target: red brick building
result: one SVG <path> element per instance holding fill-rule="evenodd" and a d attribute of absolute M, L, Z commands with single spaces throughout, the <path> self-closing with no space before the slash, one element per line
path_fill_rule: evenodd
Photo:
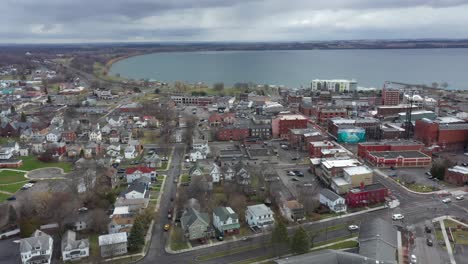
<path fill-rule="evenodd" d="M 242 140 L 248 137 L 249 135 L 249 131 L 250 131 L 248 127 L 233 126 L 229 126 L 227 127 L 219 128 L 217 132 L 216 131 L 216 136 L 217 140 L 222 141 L 227 141 L 231 140 L 238 141 Z"/>
<path fill-rule="evenodd" d="M 332 142 L 328 141 L 318 141 L 316 142 L 310 142 L 309 145 L 309 154 L 310 158 L 321 158 L 322 156 L 322 149 L 331 149 L 335 147 L 335 146 Z"/>
<path fill-rule="evenodd" d="M 399 113 L 408 111 L 409 105 L 403 104 L 399 104 L 401 105 L 386 105 L 378 106 L 377 109 L 377 116 L 383 117 L 392 116 L 398 116 Z M 421 107 L 419 106 L 413 105 L 412 108 L 413 111 L 421 109 Z"/>
<path fill-rule="evenodd" d="M 322 134 L 317 130 L 309 128 L 305 128 L 307 129 L 290 129 L 289 138 L 289 146 L 294 148 L 298 148 L 302 150 L 308 150 L 309 146 L 309 143 L 314 141 L 318 141 L 322 139 Z"/>
<path fill-rule="evenodd" d="M 0 168 L 20 168 L 23 164 L 22 160 L 13 160 L 9 159 L 11 160 L 0 160 Z"/>
<path fill-rule="evenodd" d="M 171 100 L 177 104 L 185 105 L 190 106 L 205 106 L 213 103 L 214 101 L 214 97 L 200 96 L 171 96 Z"/>
<path fill-rule="evenodd" d="M 362 186 L 359 188 L 352 189 L 347 193 L 346 198 L 346 202 L 347 206 L 351 208 L 362 207 L 371 205 L 385 202 L 387 197 L 389 196 L 389 190 L 379 183 L 375 183 L 377 184 L 373 184 Z"/>
<path fill-rule="evenodd" d="M 62 132 L 62 140 L 68 143 L 70 142 L 74 142 L 76 140 L 77 136 L 75 132 L 73 131 L 66 131 Z"/>
<path fill-rule="evenodd" d="M 287 100 L 288 104 L 299 104 L 302 102 L 302 98 L 304 97 L 300 96 L 288 95 Z"/>
<path fill-rule="evenodd" d="M 400 91 L 396 89 L 392 89 L 386 88 L 384 87 L 382 91 L 382 100 L 384 105 L 398 105 L 400 102 Z"/>
<path fill-rule="evenodd" d="M 225 113 L 221 114 L 217 113 L 212 113 L 214 114 L 211 114 L 208 120 L 210 126 L 215 127 L 227 125 L 234 124 L 236 120 L 235 113 Z"/>
<path fill-rule="evenodd" d="M 447 182 L 458 185 L 462 186 L 466 184 L 468 184 L 468 169 L 467 167 L 459 166 L 454 166 L 454 167 L 446 169 L 444 179 Z"/>
<path fill-rule="evenodd" d="M 420 142 L 415 141 L 411 140 L 402 140 L 400 141 L 385 141 L 367 142 L 363 142 L 358 144 L 358 151 L 357 153 L 360 158 L 367 159 L 369 152 L 384 151 L 420 151 L 424 148 L 424 144 Z"/>
<path fill-rule="evenodd" d="M 459 123 L 456 119 L 452 120 L 457 122 L 448 123 L 444 123 L 446 119 L 432 121 L 427 119 L 416 120 L 414 131 L 414 138 L 423 142 L 427 146 L 436 145 L 440 146 L 442 150 L 453 150 L 464 149 L 468 144 L 468 123 L 463 122 L 461 119 Z"/>
<path fill-rule="evenodd" d="M 317 123 L 318 123 L 322 125 L 326 125 L 327 124 L 329 119 L 335 118 L 338 117 L 345 118 L 349 115 L 347 115 L 347 110 L 344 108 L 325 107 L 321 107 L 317 112 Z"/>
<path fill-rule="evenodd" d="M 371 163 L 374 166 L 383 168 L 394 167 L 424 167 L 432 165 L 432 158 L 429 156 L 419 151 L 376 151 L 374 152 L 368 152 L 367 157 L 367 161 Z"/>
<path fill-rule="evenodd" d="M 307 128 L 308 120 L 308 119 L 301 115 L 281 115 L 276 118 L 272 120 L 272 131 L 273 137 L 279 138 L 278 137 L 286 139 L 290 137 L 289 136 L 290 129 L 303 129 Z"/>

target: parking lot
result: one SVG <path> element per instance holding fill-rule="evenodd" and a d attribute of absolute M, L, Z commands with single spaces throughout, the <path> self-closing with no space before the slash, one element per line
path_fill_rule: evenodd
<path fill-rule="evenodd" d="M 431 168 L 395 168 L 394 170 L 390 169 L 379 169 L 384 173 L 389 176 L 395 179 L 399 179 L 401 181 L 410 182 L 414 182 L 415 184 L 428 186 L 443 189 L 448 187 L 442 182 L 429 179 L 430 176 L 426 174 Z"/>
<path fill-rule="evenodd" d="M 300 195 L 301 191 L 305 191 L 307 193 L 312 193 L 316 196 L 320 191 L 322 187 L 320 183 L 317 179 L 316 176 L 311 174 L 308 170 L 308 166 L 304 165 L 300 165 L 296 166 L 282 166 L 277 168 L 276 171 L 280 178 L 283 184 L 289 192 L 290 198 L 296 197 L 296 198 Z M 292 176 L 291 171 L 297 171 L 301 172 L 304 176 L 297 176 L 299 175 Z"/>

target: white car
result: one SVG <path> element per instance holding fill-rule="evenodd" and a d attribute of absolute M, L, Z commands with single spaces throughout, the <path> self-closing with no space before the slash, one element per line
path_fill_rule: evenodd
<path fill-rule="evenodd" d="M 360 228 L 356 225 L 352 225 L 348 226 L 348 228 L 349 231 L 354 231 L 359 229 Z"/>
<path fill-rule="evenodd" d="M 292 176 L 296 176 L 296 175 L 293 171 L 289 171 L 288 170 L 287 175 Z"/>
<path fill-rule="evenodd" d="M 400 220 L 404 219 L 404 216 L 401 214 L 393 214 L 392 216 L 392 220 Z"/>
<path fill-rule="evenodd" d="M 458 195 L 460 196 L 456 196 L 455 199 L 458 200 L 463 200 L 464 198 L 464 196 L 462 195 Z"/>
<path fill-rule="evenodd" d="M 417 263 L 417 259 L 415 255 L 413 253 L 410 258 L 410 262 L 413 263 Z"/>
<path fill-rule="evenodd" d="M 446 198 L 441 201 L 444 203 L 450 203 L 451 201 L 451 199 L 450 198 Z"/>

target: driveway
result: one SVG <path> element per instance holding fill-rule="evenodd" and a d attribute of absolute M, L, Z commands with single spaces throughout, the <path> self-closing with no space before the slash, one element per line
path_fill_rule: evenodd
<path fill-rule="evenodd" d="M 4 264 L 19 263 L 21 262 L 19 250 L 19 244 L 12 242 L 21 238 L 17 237 L 12 237 L 14 238 L 3 239 L 5 240 L 0 240 L 0 264 Z"/>

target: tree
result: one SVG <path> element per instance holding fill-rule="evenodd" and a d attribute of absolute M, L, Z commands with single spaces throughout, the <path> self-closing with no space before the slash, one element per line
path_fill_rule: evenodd
<path fill-rule="evenodd" d="M 16 109 L 14 105 L 11 105 L 10 110 L 11 114 L 15 114 L 16 113 Z"/>
<path fill-rule="evenodd" d="M 224 90 L 224 83 L 215 83 L 213 86 L 213 88 L 214 90 L 219 92 Z"/>
<path fill-rule="evenodd" d="M 291 249 L 294 253 L 299 254 L 303 254 L 308 252 L 310 248 L 310 240 L 309 236 L 305 230 L 301 225 L 295 232 L 291 242 Z"/>
<path fill-rule="evenodd" d="M 158 88 L 157 87 L 154 91 L 155 94 L 160 94 L 160 89 Z"/>
<path fill-rule="evenodd" d="M 26 122 L 27 120 L 27 118 L 24 112 L 22 112 L 20 117 L 20 121 L 22 122 Z"/>
<path fill-rule="evenodd" d="M 441 86 L 442 88 L 447 89 L 449 85 L 447 82 L 442 82 Z"/>
<path fill-rule="evenodd" d="M 278 221 L 275 226 L 273 230 L 271 239 L 273 244 L 275 248 L 275 251 L 279 256 L 281 252 L 281 249 L 285 248 L 289 244 L 289 240 L 288 233 L 286 226 L 282 221 Z"/>
<path fill-rule="evenodd" d="M 439 84 L 436 82 L 434 82 L 431 84 L 432 88 L 436 88 L 434 89 L 438 88 Z"/>
<path fill-rule="evenodd" d="M 17 213 L 15 208 L 11 205 L 9 206 L 8 223 L 12 225 L 15 224 L 16 224 L 17 220 Z"/>
<path fill-rule="evenodd" d="M 436 159 L 438 160 L 434 160 L 432 166 L 430 170 L 431 175 L 436 178 L 440 180 L 444 180 L 445 173 L 446 169 L 454 165 L 450 160 L 446 159 Z"/>
<path fill-rule="evenodd" d="M 129 244 L 129 248 L 131 252 L 136 252 L 141 250 L 145 242 L 145 232 L 143 224 L 139 218 L 136 218 L 134 223 L 131 229 L 130 235 L 128 239 Z"/>
<path fill-rule="evenodd" d="M 52 102 L 51 96 L 47 96 L 47 103 L 49 104 L 53 103 Z"/>

